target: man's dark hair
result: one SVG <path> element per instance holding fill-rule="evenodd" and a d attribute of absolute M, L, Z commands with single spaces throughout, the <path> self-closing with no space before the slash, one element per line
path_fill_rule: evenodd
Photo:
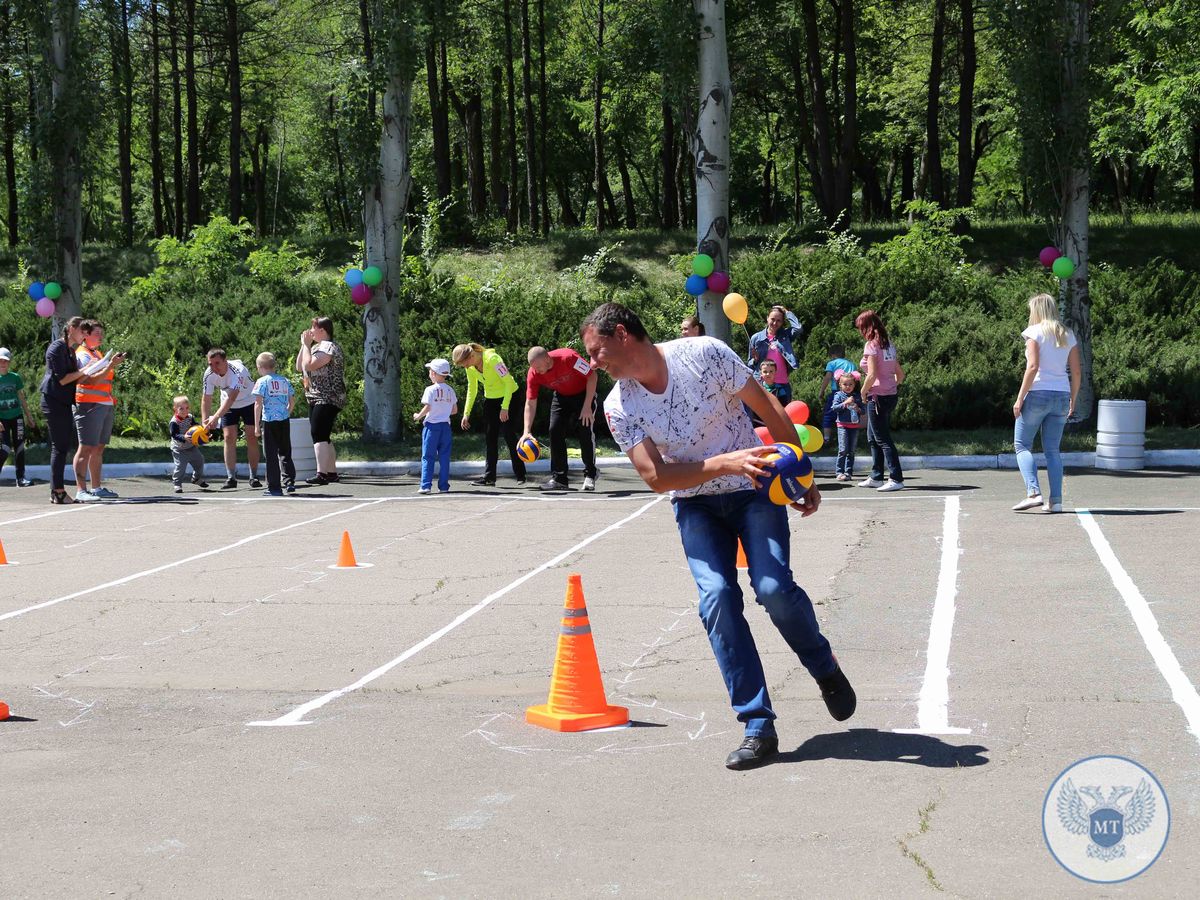
<path fill-rule="evenodd" d="M 845 348 L 843 344 L 831 344 L 829 347 L 829 353 L 831 357 L 845 357 Z"/>
<path fill-rule="evenodd" d="M 599 335 L 607 337 L 613 335 L 617 326 L 623 326 L 628 334 L 638 340 L 646 340 L 648 336 L 646 329 L 637 314 L 621 304 L 614 302 L 607 302 L 597 307 L 583 322 L 580 327 L 580 333 L 591 327 L 595 329 Z"/>
<path fill-rule="evenodd" d="M 211 348 L 206 355 L 207 360 L 211 362 L 214 358 L 226 359 L 227 357 L 226 351 L 220 348 Z"/>

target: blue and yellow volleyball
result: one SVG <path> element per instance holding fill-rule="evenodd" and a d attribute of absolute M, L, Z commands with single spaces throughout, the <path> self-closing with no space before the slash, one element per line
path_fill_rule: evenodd
<path fill-rule="evenodd" d="M 196 446 L 207 443 L 210 438 L 208 430 L 203 427 L 198 425 L 194 425 L 185 432 L 185 439 Z"/>
<path fill-rule="evenodd" d="M 813 470 L 811 461 L 797 445 L 782 443 L 776 443 L 771 446 L 772 452 L 765 457 L 770 466 L 768 473 L 760 479 L 756 490 L 777 505 L 786 505 L 795 502 L 805 494 L 813 483 Z"/>
<path fill-rule="evenodd" d="M 540 446 L 536 440 L 530 437 L 522 439 L 517 446 L 517 456 L 525 463 L 531 463 L 539 459 L 541 452 Z"/>

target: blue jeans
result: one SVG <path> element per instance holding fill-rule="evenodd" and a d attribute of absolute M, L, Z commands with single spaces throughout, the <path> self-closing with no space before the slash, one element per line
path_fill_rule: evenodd
<path fill-rule="evenodd" d="M 736 567 L 737 545 L 740 536 L 749 566 L 749 577 L 758 603 L 765 608 L 772 622 L 813 678 L 827 677 L 838 666 L 827 640 L 821 634 L 809 596 L 795 582 L 789 565 L 790 537 L 787 507 L 779 506 L 750 490 L 683 498 L 673 504 L 686 558 L 699 592 L 699 611 L 738 720 L 744 723 L 746 736 L 775 736 L 774 713 L 770 700 L 762 664 L 744 613 L 743 596 Z"/>
<path fill-rule="evenodd" d="M 837 427 L 838 443 L 838 452 L 836 464 L 836 474 L 842 474 L 853 475 L 855 452 L 860 429 Z"/>
<path fill-rule="evenodd" d="M 1036 464 L 1032 451 L 1033 442 L 1040 429 L 1049 483 L 1049 503 L 1062 503 L 1063 466 L 1060 450 L 1061 440 L 1070 407 L 1070 393 L 1057 391 L 1029 391 L 1022 405 L 1021 412 L 1014 425 L 1014 445 L 1018 466 L 1026 484 L 1028 495 L 1033 496 L 1041 494 Z"/>
<path fill-rule="evenodd" d="M 883 480 L 885 461 L 892 481 L 903 483 L 903 474 L 898 453 L 890 431 L 890 418 L 898 402 L 898 395 L 884 395 L 867 400 L 867 438 L 872 457 L 872 470 L 871 477 L 876 480 Z"/>
<path fill-rule="evenodd" d="M 439 491 L 449 491 L 449 476 L 451 441 L 451 428 L 449 422 L 424 425 L 422 435 L 422 452 L 420 485 L 422 489 L 430 489 L 432 485 L 434 463 L 438 463 Z"/>

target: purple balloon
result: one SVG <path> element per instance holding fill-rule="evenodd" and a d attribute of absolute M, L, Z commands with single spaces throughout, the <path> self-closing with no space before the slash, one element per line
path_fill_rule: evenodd
<path fill-rule="evenodd" d="M 43 297 L 37 301 L 35 308 L 36 313 L 39 317 L 46 318 L 53 316 L 55 309 L 55 304 L 53 300 Z"/>
<path fill-rule="evenodd" d="M 372 294 L 372 289 L 366 284 L 361 283 L 354 286 L 351 290 L 351 297 L 353 302 L 357 305 L 365 305 L 370 301 Z"/>
<path fill-rule="evenodd" d="M 727 293 L 730 286 L 730 278 L 727 272 L 717 271 L 709 275 L 707 281 L 707 286 L 708 290 L 721 294 Z"/>
<path fill-rule="evenodd" d="M 1040 251 L 1039 256 L 1039 260 L 1043 266 L 1048 268 L 1052 266 L 1055 260 L 1063 255 L 1061 251 L 1057 248 L 1052 246 L 1047 246 Z"/>

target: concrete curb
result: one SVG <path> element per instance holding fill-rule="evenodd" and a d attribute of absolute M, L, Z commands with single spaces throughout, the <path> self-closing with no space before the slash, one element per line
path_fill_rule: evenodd
<path fill-rule="evenodd" d="M 1017 469 L 1015 453 L 979 455 L 938 455 L 902 456 L 900 460 L 904 470 L 962 470 Z M 346 461 L 338 464 L 339 471 L 354 475 L 383 477 L 419 474 L 420 460 L 402 461 Z M 1145 459 L 1146 467 L 1200 468 L 1200 449 L 1146 450 Z M 146 463 L 123 463 L 106 465 L 103 472 L 107 478 L 150 477 L 169 477 L 173 463 L 165 461 Z M 450 471 L 453 476 L 477 475 L 483 472 L 483 461 L 456 461 L 451 463 Z M 1072 467 L 1093 467 L 1095 454 L 1090 452 L 1063 453 L 1064 466 Z M 596 466 L 601 469 L 632 467 L 627 457 L 598 457 Z M 823 475 L 835 470 L 835 456 L 824 455 L 813 458 L 815 470 Z M 27 477 L 47 481 L 49 477 L 49 465 L 27 466 Z M 526 467 L 532 473 L 545 473 L 549 471 L 548 460 L 542 459 Z M 219 478 L 223 471 L 219 462 L 207 465 L 209 479 Z M 500 474 L 511 475 L 511 464 L 503 459 L 497 468 Z M 245 463 L 238 465 L 239 477 L 248 478 L 249 472 Z M 2 481 L 12 481 L 12 468 L 6 464 Z M 1046 465 L 1043 454 L 1034 454 L 1039 466 Z M 861 470 L 865 455 L 859 454 L 856 461 Z M 68 465 L 66 480 L 73 483 L 73 475 Z M 574 470 L 580 467 L 578 459 L 572 458 L 571 465 Z"/>

